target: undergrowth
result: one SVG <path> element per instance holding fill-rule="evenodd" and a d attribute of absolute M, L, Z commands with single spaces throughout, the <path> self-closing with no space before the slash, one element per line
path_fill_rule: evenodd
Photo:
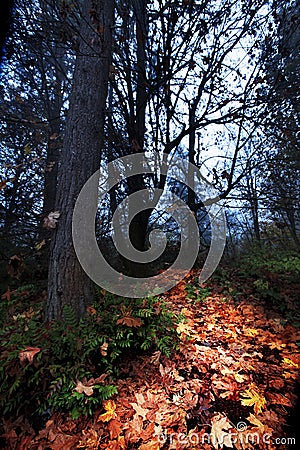
<path fill-rule="evenodd" d="M 3 416 L 31 415 L 57 411 L 69 412 L 74 419 L 82 415 L 91 415 L 102 402 L 117 392 L 114 380 L 118 373 L 122 358 L 153 350 L 159 350 L 167 356 L 176 345 L 177 339 L 175 328 L 176 317 L 169 311 L 166 304 L 159 298 L 138 299 L 132 300 L 114 296 L 106 292 L 99 293 L 97 301 L 87 309 L 86 317 L 77 324 L 74 311 L 67 306 L 64 311 L 65 318 L 64 322 L 43 322 L 43 302 L 33 302 L 31 294 L 35 287 L 30 285 L 14 292 L 1 300 L 0 313 L 2 320 L 0 336 L 2 343 L 2 351 L 0 361 L 0 382 L 1 386 L 0 409 Z"/>
<path fill-rule="evenodd" d="M 287 320 L 291 322 L 294 326 L 299 327 L 300 323 L 299 281 L 300 269 L 300 258 L 297 250 L 272 248 L 262 245 L 260 246 L 254 246 L 249 250 L 243 253 L 242 257 L 234 263 L 234 274 L 240 281 L 240 287 L 250 293 L 264 301 L 276 310 Z M 228 277 L 230 271 L 226 271 Z"/>

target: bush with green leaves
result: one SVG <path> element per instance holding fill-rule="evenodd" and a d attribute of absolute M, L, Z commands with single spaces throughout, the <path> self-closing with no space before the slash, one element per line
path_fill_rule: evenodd
<path fill-rule="evenodd" d="M 282 248 L 269 248 L 263 245 L 256 246 L 244 253 L 238 263 L 238 267 L 236 267 L 236 274 L 245 281 L 246 290 L 253 288 L 255 295 L 264 300 L 270 305 L 282 314 L 295 326 L 299 326 L 300 309 L 299 296 L 299 288 L 300 258 L 297 252 L 294 250 Z"/>
<path fill-rule="evenodd" d="M 55 411 L 69 411 L 74 419 L 82 414 L 91 414 L 103 401 L 117 392 L 114 380 L 118 373 L 118 368 L 122 359 L 148 351 L 159 350 L 168 356 L 177 343 L 176 325 L 177 319 L 168 309 L 167 305 L 160 298 L 134 299 L 126 299 L 106 293 L 88 308 L 86 317 L 77 324 L 74 311 L 65 307 L 63 322 L 44 323 L 42 319 L 42 304 L 30 305 L 24 301 L 22 310 L 20 303 L 21 296 L 15 295 L 0 304 L 6 320 L 0 333 L 3 348 L 0 363 L 0 381 L 1 387 L 0 408 L 3 415 L 18 415 L 25 412 L 29 414 L 42 413 L 48 410 Z M 86 386 L 86 390 L 80 391 L 79 385 Z"/>
<path fill-rule="evenodd" d="M 252 251 L 248 251 L 241 259 L 239 263 L 242 271 L 248 276 L 261 275 L 261 271 L 268 271 L 271 273 L 293 275 L 298 276 L 300 272 L 300 258 L 294 251 L 274 250 L 270 251 L 268 248 L 262 247 L 258 248 L 254 247 Z"/>
<path fill-rule="evenodd" d="M 280 294 L 272 287 L 271 288 L 270 283 L 268 280 L 258 279 L 253 282 L 253 284 L 258 294 L 259 294 L 261 298 L 270 300 L 275 301 L 279 301 L 280 303 L 281 298 Z"/>

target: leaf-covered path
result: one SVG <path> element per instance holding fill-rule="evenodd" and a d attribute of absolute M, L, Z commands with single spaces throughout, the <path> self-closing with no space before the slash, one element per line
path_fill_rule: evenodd
<path fill-rule="evenodd" d="M 7 424 L 6 435 L 12 449 L 107 449 L 112 450 L 135 449 L 146 450 L 169 449 L 212 449 L 225 448 L 248 449 L 277 449 L 296 448 L 293 440 L 295 430 L 288 425 L 297 401 L 296 392 L 300 354 L 298 345 L 300 333 L 251 294 L 237 297 L 231 292 L 211 283 L 205 297 L 200 289 L 188 289 L 191 278 L 182 282 L 165 296 L 171 307 L 182 319 L 177 328 L 180 339 L 179 349 L 169 359 L 157 352 L 149 356 L 131 357 L 122 368 L 122 375 L 118 381 L 118 394 L 103 404 L 103 408 L 91 419 L 72 420 L 59 414 L 53 415 L 36 437 L 29 424 L 20 419 L 19 423 Z"/>

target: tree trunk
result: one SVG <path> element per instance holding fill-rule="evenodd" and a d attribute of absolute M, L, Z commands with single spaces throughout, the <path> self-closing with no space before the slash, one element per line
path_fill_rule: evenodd
<path fill-rule="evenodd" d="M 112 30 L 114 10 L 114 2 L 110 0 L 84 1 L 79 33 L 80 41 L 79 49 L 76 60 L 72 91 L 62 151 L 61 162 L 58 174 L 58 186 L 55 209 L 60 211 L 60 217 L 51 242 L 48 287 L 48 296 L 46 308 L 46 319 L 51 320 L 63 317 L 65 305 L 73 308 L 78 319 L 84 315 L 87 305 L 93 300 L 93 288 L 92 283 L 79 264 L 72 243 L 72 216 L 75 203 L 79 193 L 85 183 L 89 178 L 100 166 L 101 149 L 103 144 L 104 115 L 112 47 Z"/>
<path fill-rule="evenodd" d="M 138 152 L 144 152 L 144 145 L 146 126 L 145 128 L 146 118 L 146 109 L 148 96 L 147 91 L 146 68 L 146 45 L 148 38 L 148 20 L 146 6 L 148 0 L 133 0 L 133 10 L 136 22 L 136 36 L 137 76 L 135 115 L 134 125 L 130 135 L 133 151 Z M 139 213 L 132 219 L 129 230 L 129 237 L 132 244 L 138 251 L 144 251 L 146 242 L 147 230 L 149 220 L 152 210 L 146 210 Z M 149 273 L 149 265 L 137 263 L 122 258 L 122 260 L 125 270 L 129 275 L 137 277 L 146 277 Z M 145 188 L 144 176 L 141 174 L 133 177 L 127 181 L 129 195 Z"/>

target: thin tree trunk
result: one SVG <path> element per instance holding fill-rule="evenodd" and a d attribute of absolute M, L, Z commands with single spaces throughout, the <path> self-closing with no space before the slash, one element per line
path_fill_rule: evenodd
<path fill-rule="evenodd" d="M 107 88 L 112 47 L 112 29 L 114 9 L 114 2 L 110 0 L 88 0 L 83 3 L 83 10 L 81 19 L 79 52 L 77 56 L 69 109 L 58 176 L 58 189 L 55 209 L 61 212 L 60 218 L 51 243 L 48 288 L 48 296 L 46 308 L 46 319 L 50 320 L 64 317 L 64 306 L 71 306 L 75 311 L 78 319 L 84 315 L 86 307 L 93 299 L 93 290 L 92 283 L 79 264 L 72 243 L 72 214 L 77 197 L 84 184 L 99 167 L 103 140 L 104 115 L 107 93 Z"/>
<path fill-rule="evenodd" d="M 133 0 L 133 6 L 136 22 L 137 69 L 137 83 L 136 102 L 135 121 L 131 136 L 133 151 L 140 152 L 144 151 L 146 112 L 147 100 L 146 59 L 146 43 L 148 39 L 148 32 L 147 13 L 146 8 L 147 0 Z M 144 251 L 149 219 L 151 213 L 150 209 L 139 213 L 132 219 L 129 230 L 129 237 L 132 244 L 137 250 Z M 149 272 L 149 265 L 136 263 L 122 258 L 125 268 L 130 275 L 135 276 L 147 276 Z M 145 189 L 145 185 L 142 173 L 127 180 L 129 195 L 140 190 Z"/>

